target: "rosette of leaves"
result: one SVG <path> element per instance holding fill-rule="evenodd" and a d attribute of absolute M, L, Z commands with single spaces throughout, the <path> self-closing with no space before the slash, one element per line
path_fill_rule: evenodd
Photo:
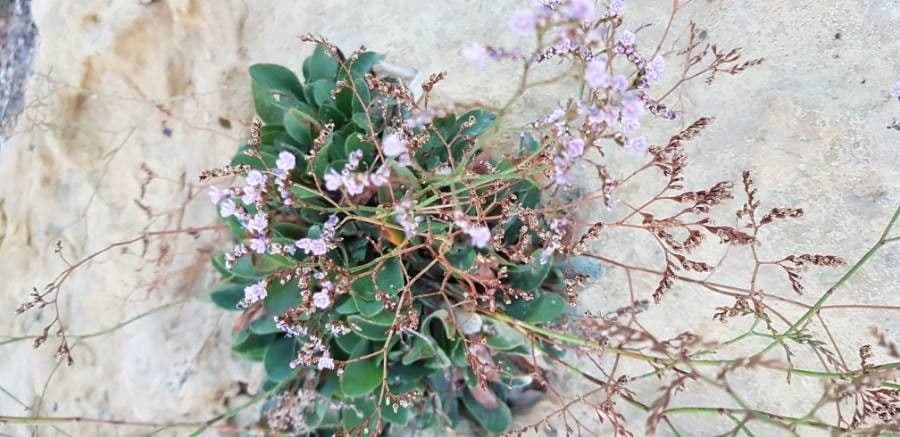
<path fill-rule="evenodd" d="M 262 205 L 269 218 L 270 241 L 289 246 L 299 239 L 318 237 L 328 217 L 337 216 L 336 245 L 324 255 L 248 253 L 227 267 L 222 253 L 212 259 L 222 276 L 222 285 L 212 293 L 213 302 L 226 309 L 243 311 L 234 333 L 233 350 L 245 358 L 264 363 L 267 379 L 263 389 L 270 395 L 304 393 L 305 402 L 292 403 L 286 419 L 268 425 L 288 432 L 375 434 L 392 427 L 443 428 L 466 416 L 491 433 L 505 432 L 511 424 L 510 404 L 539 392 L 548 354 L 559 353 L 534 331 L 560 320 L 566 309 L 567 272 L 541 252 L 549 230 L 547 218 L 535 213 L 542 197 L 536 179 L 541 175 L 527 164 L 538 153 L 527 149 L 514 159 L 497 161 L 482 152 L 479 138 L 491 129 L 495 117 L 483 110 L 442 114 L 419 105 L 400 80 L 373 73 L 383 56 L 360 50 L 347 57 L 327 42 L 320 39 L 314 53 L 303 62 L 302 81 L 288 68 L 264 63 L 250 67 L 255 110 L 262 124 L 231 162 L 233 173 L 271 172 L 280 153 L 287 151 L 297 158 L 289 180 L 293 202 L 287 206 L 275 196 L 248 208 L 252 214 Z M 388 182 L 351 195 L 345 190 L 327 190 L 322 181 L 330 170 L 341 172 L 355 151 L 363 151 L 358 172 L 388 166 Z M 308 344 L 311 333 L 322 339 L 335 366 L 290 365 Z M 385 136 L 402 131 L 409 142 L 409 160 L 403 163 L 382 153 Z M 337 285 L 327 308 L 317 308 L 309 299 L 323 277 Z M 267 298 L 246 308 L 238 308 L 246 287 L 262 280 L 267 282 Z M 477 248 L 461 228 L 461 223 L 487 227 L 492 235 L 489 244 Z M 413 229 L 408 234 L 399 223 L 397 205 L 408 200 Z M 238 245 L 249 237 L 247 232 L 233 216 L 225 219 Z M 302 329 L 289 337 L 276 321 L 288 313 Z M 271 411 L 286 407 L 273 400 L 265 407 Z M 311 271 L 319 272 L 319 279 L 301 277 Z"/>

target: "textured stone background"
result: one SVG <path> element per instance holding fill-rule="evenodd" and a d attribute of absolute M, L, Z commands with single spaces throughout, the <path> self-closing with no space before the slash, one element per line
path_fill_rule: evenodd
<path fill-rule="evenodd" d="M 246 130 L 251 108 L 245 69 L 254 62 L 276 62 L 297 68 L 308 50 L 294 38 L 302 32 L 322 33 L 346 48 L 362 44 L 388 55 L 390 61 L 432 72 L 447 69 L 449 76 L 439 89 L 440 96 L 500 102 L 511 92 L 513 69 L 500 66 L 481 72 L 465 64 L 458 50 L 474 41 L 516 42 L 505 26 L 508 14 L 524 3 L 517 1 L 471 1 L 227 0 L 35 0 L 34 13 L 42 38 L 28 95 L 28 107 L 9 143 L 0 152 L 0 302 L 0 336 L 38 333 L 53 311 L 11 316 L 31 288 L 46 283 L 65 266 L 52 249 L 61 240 L 67 259 L 77 259 L 116 241 L 132 238 L 143 230 L 206 225 L 215 217 L 204 201 L 189 203 L 183 214 L 175 213 L 186 201 L 199 171 L 225 162 Z M 769 231 L 761 250 L 772 257 L 811 250 L 857 259 L 869 247 L 900 199 L 900 135 L 883 128 L 891 116 L 900 116 L 900 105 L 887 99 L 887 88 L 900 77 L 900 5 L 897 0 L 697 0 L 674 25 L 680 38 L 689 17 L 724 47 L 742 46 L 750 56 L 765 56 L 767 63 L 736 78 L 725 77 L 710 87 L 692 84 L 679 97 L 691 115 L 715 115 L 717 123 L 688 148 L 692 162 L 686 183 L 699 190 L 721 179 L 739 180 L 741 169 L 754 170 L 765 206 L 803 206 L 805 218 Z M 53 341 L 35 352 L 27 341 L 0 346 L 0 415 L 82 416 L 160 422 L 204 420 L 241 400 L 238 382 L 258 384 L 259 370 L 230 356 L 228 348 L 231 318 L 199 298 L 144 318 L 112 334 L 76 342 L 74 367 L 56 367 Z M 223 242 L 218 235 L 204 234 L 172 241 L 162 253 L 157 245 L 143 255 L 140 244 L 111 251 L 68 280 L 59 304 L 70 333 L 92 333 L 164 304 L 194 297 L 213 280 L 202 258 Z M 714 307 L 731 302 L 698 289 L 679 287 L 661 304 L 643 313 L 641 320 L 665 337 L 688 329 L 711 336 L 740 331 L 741 323 L 724 326 L 710 320 Z M 899 305 L 900 251 L 889 247 L 874 259 L 832 301 Z M 757 408 L 797 415 L 814 402 L 820 381 L 795 378 L 790 387 L 777 373 L 735 380 Z M 836 310 L 823 313 L 853 364 L 858 346 L 871 341 L 867 327 L 880 323 L 894 339 L 900 337 L 898 312 Z M 623 272 L 611 268 L 605 278 L 582 297 L 582 307 L 597 312 L 613 309 L 629 301 Z M 630 263 L 658 262 L 657 252 L 626 237 L 608 236 L 599 245 L 603 252 Z M 37 428 L 38 435 L 133 435 L 149 428 L 61 424 Z M 670 2 L 652 0 L 629 6 L 629 27 L 662 20 Z M 690 436 L 726 431 L 728 424 L 715 416 L 677 418 L 676 423 Z M 527 120 L 555 105 L 559 91 L 547 89 L 521 101 L 521 120 Z M 816 270 L 807 274 L 810 292 L 799 299 L 812 302 L 841 272 Z M 678 400 L 695 405 L 714 405 L 718 395 L 690 391 Z M 713 278 L 739 284 L 741 270 L 725 263 Z M 636 293 L 648 297 L 655 285 L 653 277 L 636 277 Z M 554 407 L 547 401 L 522 417 L 522 425 Z M 765 290 L 793 298 L 784 281 L 772 281 Z M 663 142 L 678 124 L 651 131 L 652 142 Z M 0 433 L 29 434 L 32 427 L 0 425 Z M 636 158 L 613 157 L 613 168 L 634 166 Z M 715 262 L 725 251 L 715 244 L 703 254 Z M 643 400 L 656 397 L 651 387 L 635 386 Z M 145 187 L 143 166 L 159 177 Z M 577 381 L 562 381 L 566 389 L 578 390 Z M 662 30 L 657 25 L 644 32 L 651 37 Z M 640 195 L 640 188 L 622 195 Z"/>

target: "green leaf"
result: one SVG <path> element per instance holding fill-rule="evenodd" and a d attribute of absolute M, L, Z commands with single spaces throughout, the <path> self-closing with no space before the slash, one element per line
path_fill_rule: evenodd
<path fill-rule="evenodd" d="M 526 322 L 535 323 L 541 323 L 555 321 L 566 311 L 566 302 L 561 296 L 552 293 L 548 293 L 543 295 L 533 303 L 532 307 L 528 315 L 525 319 Z"/>
<path fill-rule="evenodd" d="M 242 310 L 237 305 L 244 296 L 244 289 L 245 285 L 226 283 L 214 290 L 210 295 L 211 300 L 218 306 L 227 310 L 236 311 Z"/>
<path fill-rule="evenodd" d="M 352 74 L 357 77 L 362 78 L 376 65 L 384 59 L 384 55 L 373 52 L 365 52 L 358 55 L 355 59 L 350 62 L 349 68 Z"/>
<path fill-rule="evenodd" d="M 352 114 L 351 119 L 353 123 L 364 130 L 368 130 L 369 126 L 369 122 L 367 117 L 364 112 L 357 112 Z M 356 100 L 353 101 L 356 102 Z"/>
<path fill-rule="evenodd" d="M 321 45 L 317 45 L 312 55 L 305 60 L 303 64 L 303 74 L 307 83 L 311 83 L 321 79 L 331 79 L 333 82 L 336 77 L 338 69 L 338 62 L 333 58 L 325 47 Z"/>
<path fill-rule="evenodd" d="M 519 146 L 520 150 L 520 154 L 530 154 L 536 152 L 540 147 L 540 143 L 529 133 L 523 133 L 520 138 L 520 142 Z"/>
<path fill-rule="evenodd" d="M 522 180 L 512 187 L 517 196 L 517 200 L 519 204 L 527 208 L 534 208 L 539 204 L 541 197 L 540 189 L 532 180 Z"/>
<path fill-rule="evenodd" d="M 318 198 L 322 195 L 315 190 L 301 185 L 294 185 L 290 186 L 290 191 L 296 199 L 309 199 Z"/>
<path fill-rule="evenodd" d="M 359 427 L 364 424 L 367 420 L 371 420 L 375 418 L 374 413 L 376 409 L 375 401 L 369 399 L 355 399 L 351 402 L 352 406 L 346 406 L 341 409 L 341 414 L 342 428 L 346 431 Z"/>
<path fill-rule="evenodd" d="M 335 87 L 335 81 L 328 79 L 320 79 L 310 84 L 312 91 L 314 100 L 317 105 L 321 106 L 327 103 L 333 103 L 334 101 L 331 96 L 331 94 Z"/>
<path fill-rule="evenodd" d="M 405 280 L 403 274 L 402 265 L 398 258 L 391 258 L 382 265 L 380 270 L 376 274 L 375 282 L 380 290 L 390 295 L 394 295 L 405 286 Z"/>
<path fill-rule="evenodd" d="M 299 103 L 303 101 L 302 87 L 294 74 L 286 68 L 272 64 L 257 64 L 250 67 L 250 75 L 252 79 L 252 90 L 255 109 L 260 118 L 267 124 L 280 124 L 284 118 L 285 102 L 292 101 Z"/>
<path fill-rule="evenodd" d="M 271 91 L 277 91 L 290 94 L 299 99 L 303 97 L 302 87 L 295 74 L 290 70 L 282 66 L 274 64 L 254 64 L 249 69 L 249 73 L 253 81 Z"/>
<path fill-rule="evenodd" d="M 368 300 L 362 297 L 356 295 L 352 295 L 353 302 L 355 305 L 358 312 L 363 315 L 367 317 L 373 316 L 376 314 L 380 313 L 384 306 L 383 302 L 375 300 Z"/>
<path fill-rule="evenodd" d="M 351 293 L 355 294 L 355 295 L 367 300 L 375 300 L 375 284 L 371 276 L 364 276 L 357 279 L 351 283 Z"/>
<path fill-rule="evenodd" d="M 376 362 L 375 358 L 373 357 L 365 360 L 357 361 L 351 363 L 345 367 L 343 375 L 341 375 L 341 390 L 346 397 L 353 398 L 361 397 L 370 394 L 372 391 L 381 386 L 383 369 Z"/>
<path fill-rule="evenodd" d="M 495 333 L 487 338 L 487 345 L 496 350 L 510 350 L 522 345 L 525 344 L 525 336 L 520 331 L 516 330 L 504 323 L 500 322 L 493 322 L 492 326 Z"/>
<path fill-rule="evenodd" d="M 507 283 L 511 286 L 518 289 L 526 291 L 531 291 L 537 289 L 544 282 L 552 267 L 552 262 L 541 263 L 540 258 L 543 249 L 539 249 L 532 253 L 532 260 L 529 264 L 511 266 L 508 270 L 508 274 Z"/>
<path fill-rule="evenodd" d="M 497 408 L 489 409 L 479 403 L 473 398 L 468 389 L 466 389 L 462 398 L 463 403 L 466 409 L 479 424 L 487 431 L 493 433 L 503 433 L 507 431 L 512 421 L 511 412 L 508 406 L 502 401 L 498 400 Z"/>
<path fill-rule="evenodd" d="M 409 365 L 419 360 L 430 358 L 434 356 L 438 347 L 435 341 L 424 334 L 423 336 L 414 338 L 410 349 L 402 356 L 402 364 Z"/>
<path fill-rule="evenodd" d="M 463 135 L 474 136 L 478 136 L 485 132 L 494 122 L 496 118 L 494 114 L 486 112 L 482 110 L 473 110 L 459 116 L 457 123 L 457 130 L 474 117 L 475 123 L 462 131 Z"/>
<path fill-rule="evenodd" d="M 311 145 L 312 141 L 311 125 L 317 125 L 318 121 L 307 113 L 297 108 L 294 108 L 285 112 L 282 120 L 285 129 L 290 137 L 299 143 L 305 146 Z"/>
<path fill-rule="evenodd" d="M 295 358 L 295 339 L 290 337 L 281 336 L 270 344 L 265 352 L 264 365 L 268 378 L 275 381 L 282 381 L 288 378 L 291 374 L 293 370 L 290 366 L 290 362 Z"/>
<path fill-rule="evenodd" d="M 365 354 L 371 342 L 369 340 L 359 336 L 352 332 L 339 336 L 335 337 L 335 341 L 342 350 L 347 353 L 350 358 L 354 358 Z"/>
<path fill-rule="evenodd" d="M 399 427 L 405 427 L 410 421 L 413 415 L 413 413 L 410 408 L 399 406 L 395 412 L 393 405 L 385 405 L 382 409 L 381 413 L 384 420 Z"/>
<path fill-rule="evenodd" d="M 276 337 L 276 335 L 254 335 L 248 330 L 242 330 L 234 337 L 232 345 L 232 350 L 248 359 L 254 361 L 258 361 L 262 360 L 268 346 Z"/>
<path fill-rule="evenodd" d="M 522 299 L 517 300 L 507 306 L 507 311 L 510 316 L 523 321 L 531 323 L 543 323 L 557 320 L 566 311 L 566 301 L 560 296 L 553 293 L 544 293 L 529 301 Z"/>
<path fill-rule="evenodd" d="M 363 154 L 362 161 L 368 163 L 374 162 L 375 152 L 375 147 L 372 143 L 361 140 L 361 134 L 352 134 L 347 137 L 344 148 L 347 156 L 348 156 L 353 152 L 357 150 L 362 150 Z"/>
<path fill-rule="evenodd" d="M 467 271 L 474 263 L 477 255 L 475 249 L 469 245 L 462 246 L 460 245 L 455 245 L 446 255 L 447 260 L 455 267 L 463 271 Z"/>

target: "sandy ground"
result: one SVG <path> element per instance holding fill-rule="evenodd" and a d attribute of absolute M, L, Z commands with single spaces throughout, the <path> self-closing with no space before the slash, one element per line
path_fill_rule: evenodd
<path fill-rule="evenodd" d="M 224 163 L 246 131 L 251 112 L 246 68 L 254 62 L 277 62 L 297 69 L 308 50 L 295 39 L 302 32 L 322 33 L 347 48 L 365 44 L 396 63 L 449 74 L 439 95 L 498 102 L 510 93 L 512 68 L 472 69 L 458 52 L 473 41 L 515 41 L 505 26 L 508 14 L 523 3 L 511 0 L 426 2 L 407 0 L 360 2 L 345 0 L 217 0 L 36 0 L 33 9 L 42 36 L 25 111 L 9 143 L 0 152 L 0 304 L 0 336 L 35 334 L 54 317 L 53 309 L 12 316 L 33 285 L 41 287 L 67 266 L 54 249 L 60 241 L 66 260 L 77 260 L 116 241 L 129 240 L 144 231 L 211 225 L 215 214 L 205 201 L 189 201 L 203 190 L 193 185 L 200 170 Z M 766 64 L 736 78 L 725 78 L 709 87 L 691 84 L 679 97 L 692 115 L 716 115 L 715 125 L 689 146 L 688 186 L 701 190 L 720 180 L 738 180 L 743 169 L 754 170 L 765 206 L 803 206 L 807 216 L 765 234 L 762 252 L 774 256 L 812 251 L 858 259 L 875 239 L 900 198 L 900 134 L 883 128 L 891 116 L 900 116 L 900 105 L 887 99 L 887 90 L 900 76 L 900 4 L 895 0 L 780 1 L 698 0 L 675 25 L 678 38 L 688 18 L 695 20 L 711 40 L 766 58 Z M 155 422 L 204 421 L 240 401 L 245 385 L 253 392 L 261 371 L 229 354 L 229 328 L 233 319 L 196 296 L 214 280 L 203 258 L 223 244 L 221 236 L 206 232 L 191 236 L 115 248 L 66 280 L 59 299 L 60 314 L 70 334 L 91 334 L 168 303 L 179 302 L 106 335 L 72 340 L 75 366 L 57 366 L 54 339 L 35 352 L 27 340 L 0 346 L 0 415 L 70 416 Z M 641 315 L 642 321 L 666 337 L 689 329 L 712 337 L 739 331 L 744 325 L 724 326 L 710 320 L 714 307 L 733 303 L 697 288 L 679 287 L 664 302 Z M 788 386 L 781 375 L 740 376 L 734 383 L 761 409 L 797 415 L 814 403 L 821 382 L 795 378 Z M 899 305 L 900 250 L 884 249 L 832 301 Z M 857 347 L 872 342 L 867 327 L 880 324 L 891 338 L 900 338 L 898 312 L 836 310 L 823 313 L 849 361 L 855 364 Z M 0 424 L 0 434 L 134 435 L 153 428 L 62 423 L 37 427 Z M 611 267 L 603 280 L 583 295 L 582 308 L 602 313 L 628 302 L 624 272 Z M 632 263 L 659 261 L 657 252 L 626 237 L 609 236 L 598 245 L 603 252 Z M 677 418 L 676 422 L 688 436 L 727 430 L 728 423 L 712 415 Z M 664 18 L 669 1 L 653 0 L 632 7 L 630 27 Z M 550 88 L 519 103 L 524 121 L 554 106 L 558 94 Z M 811 303 L 842 272 L 816 269 L 807 274 L 809 292 L 798 299 Z M 714 279 L 742 284 L 745 272 L 725 262 Z M 687 391 L 681 402 L 714 406 L 719 394 Z M 520 424 L 529 423 L 555 407 L 547 401 L 521 417 Z M 650 276 L 635 278 L 636 292 L 648 297 L 656 283 Z M 765 284 L 768 291 L 792 298 L 793 292 L 781 280 Z M 716 262 L 726 250 L 714 244 L 703 255 Z M 656 396 L 650 385 L 633 387 L 646 400 Z M 652 132 L 652 142 L 664 142 L 671 129 Z M 624 168 L 637 162 L 626 156 L 613 160 Z M 560 381 L 567 390 L 579 390 L 578 381 Z M 182 435 L 182 428 L 162 434 Z M 733 217 L 730 207 L 720 217 Z"/>

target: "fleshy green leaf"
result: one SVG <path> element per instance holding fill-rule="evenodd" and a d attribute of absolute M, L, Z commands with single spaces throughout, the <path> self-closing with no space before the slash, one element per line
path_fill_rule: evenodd
<path fill-rule="evenodd" d="M 295 358 L 295 339 L 284 336 L 281 336 L 270 344 L 265 352 L 264 364 L 268 378 L 275 381 L 284 381 L 292 372 L 290 362 Z"/>
<path fill-rule="evenodd" d="M 468 389 L 466 389 L 462 397 L 463 404 L 474 419 L 487 431 L 493 433 L 502 433 L 507 431 L 512 421 L 511 412 L 508 406 L 504 402 L 499 401 L 497 407 L 492 409 L 487 408 L 479 403 L 473 398 Z"/>
<path fill-rule="evenodd" d="M 338 69 L 338 62 L 332 57 L 327 49 L 323 46 L 317 45 L 312 55 L 305 60 L 303 64 L 303 74 L 307 83 L 311 83 L 323 79 L 330 79 L 333 81 L 336 77 Z"/>
<path fill-rule="evenodd" d="M 227 283 L 219 287 L 210 294 L 211 300 L 218 306 L 227 310 L 236 311 L 241 310 L 237 306 L 240 301 L 244 296 L 244 285 Z"/>
<path fill-rule="evenodd" d="M 401 262 L 396 258 L 391 258 L 382 265 L 380 269 L 376 274 L 375 282 L 380 290 L 390 295 L 394 295 L 404 286 L 405 282 Z"/>
<path fill-rule="evenodd" d="M 375 418 L 374 413 L 376 409 L 376 406 L 374 401 L 370 399 L 355 399 L 351 402 L 353 406 L 347 406 L 341 409 L 341 414 L 342 428 L 346 431 L 356 428 L 364 424 L 367 420 L 371 420 Z"/>
<path fill-rule="evenodd" d="M 532 260 L 528 264 L 511 266 L 508 270 L 508 284 L 512 287 L 526 291 L 531 291 L 539 288 L 549 273 L 552 267 L 552 263 L 548 262 L 544 263 L 540 263 L 540 257 L 543 249 L 538 249 L 532 255 Z"/>
<path fill-rule="evenodd" d="M 341 383 L 341 390 L 346 397 L 353 398 L 363 397 L 382 385 L 382 368 L 376 362 L 375 357 L 364 360 L 356 361 L 351 363 L 345 367 L 344 372 L 340 379 Z"/>

